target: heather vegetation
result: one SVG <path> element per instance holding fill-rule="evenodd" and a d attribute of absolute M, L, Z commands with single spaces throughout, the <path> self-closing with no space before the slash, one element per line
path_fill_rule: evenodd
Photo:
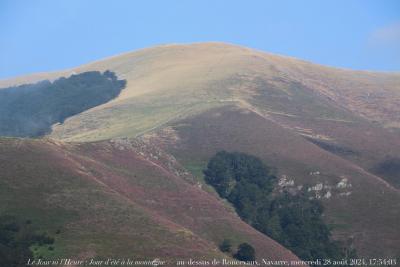
<path fill-rule="evenodd" d="M 43 135 L 47 133 L 51 130 L 51 125 L 64 122 L 65 119 L 69 117 L 101 104 L 105 103 L 118 96 L 120 92 L 126 85 L 126 80 L 119 80 L 113 72 L 107 71 L 103 73 L 96 71 L 90 71 L 64 78 L 57 79 L 53 82 L 47 81 L 6 88 L 0 90 L 0 136 L 35 137 Z"/>
<path fill-rule="evenodd" d="M 277 180 L 267 166 L 257 158 L 243 153 L 230 153 L 223 151 L 217 153 L 209 162 L 207 168 L 204 172 L 206 181 L 215 188 L 219 195 L 232 203 L 241 218 L 258 230 L 276 240 L 291 250 L 303 260 L 328 259 L 343 259 L 347 257 L 354 257 L 354 251 L 345 249 L 337 242 L 331 240 L 330 230 L 322 219 L 323 207 L 319 201 L 310 199 L 305 190 L 294 195 L 288 192 L 278 193 L 273 190 Z"/>

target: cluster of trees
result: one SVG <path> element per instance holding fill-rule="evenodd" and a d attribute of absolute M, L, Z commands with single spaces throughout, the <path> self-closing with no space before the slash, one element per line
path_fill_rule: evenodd
<path fill-rule="evenodd" d="M 14 217 L 6 216 L 0 216 L 0 266 L 19 267 L 26 266 L 28 259 L 33 259 L 34 257 L 30 247 L 35 244 L 40 246 L 49 245 L 54 243 L 54 239 L 44 234 L 38 234 L 34 231 L 30 221 L 29 220 L 23 223 L 17 221 Z"/>
<path fill-rule="evenodd" d="M 206 182 L 213 186 L 220 196 L 232 203 L 241 218 L 258 230 L 276 240 L 291 250 L 303 260 L 328 259 L 340 259 L 354 257 L 354 251 L 345 249 L 337 242 L 331 240 L 330 230 L 322 219 L 323 207 L 319 201 L 310 199 L 306 191 L 302 191 L 294 195 L 287 192 L 280 194 L 273 191 L 276 184 L 276 178 L 262 161 L 253 156 L 242 153 L 230 153 L 221 151 L 211 158 L 205 171 L 204 171 Z"/>
<path fill-rule="evenodd" d="M 15 87 L 4 88 L 0 90 L 0 136 L 35 137 L 43 135 L 49 132 L 52 124 L 61 123 L 67 118 L 82 112 L 86 110 L 109 101 L 119 95 L 120 91 L 126 86 L 126 80 L 119 80 L 113 72 L 107 70 L 103 73 L 96 71 L 90 71 L 71 76 L 68 78 L 61 78 L 51 82 L 46 80 L 33 84 L 28 84 Z"/>

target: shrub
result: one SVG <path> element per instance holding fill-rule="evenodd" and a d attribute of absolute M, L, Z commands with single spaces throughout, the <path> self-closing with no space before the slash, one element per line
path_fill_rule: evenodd
<path fill-rule="evenodd" d="M 232 245 L 230 240 L 226 239 L 224 239 L 222 243 L 221 243 L 219 247 L 222 252 L 230 252 L 231 250 Z"/>
<path fill-rule="evenodd" d="M 242 261 L 254 261 L 255 259 L 255 251 L 253 247 L 249 244 L 247 243 L 243 243 L 239 245 L 238 250 L 234 256 L 234 258 L 235 258 Z"/>

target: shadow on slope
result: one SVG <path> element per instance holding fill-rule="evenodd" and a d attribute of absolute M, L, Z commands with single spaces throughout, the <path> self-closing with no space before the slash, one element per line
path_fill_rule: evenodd
<path fill-rule="evenodd" d="M 350 148 L 331 142 L 324 141 L 312 138 L 306 137 L 306 141 L 307 140 L 318 146 L 323 149 L 334 154 L 336 154 L 340 156 L 349 156 L 355 155 L 359 154 Z"/>
<path fill-rule="evenodd" d="M 376 174 L 386 178 L 386 180 L 392 184 L 397 188 L 400 188 L 400 158 L 388 158 L 376 165 L 371 171 Z"/>

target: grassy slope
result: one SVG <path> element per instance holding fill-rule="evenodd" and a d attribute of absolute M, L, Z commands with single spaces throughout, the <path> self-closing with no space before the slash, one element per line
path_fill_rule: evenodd
<path fill-rule="evenodd" d="M 294 132 L 245 109 L 234 107 L 225 107 L 211 110 L 203 114 L 191 117 L 171 124 L 169 133 L 165 134 L 162 130 L 157 134 L 149 135 L 150 141 L 165 147 L 189 168 L 195 171 L 204 168 L 207 161 L 215 152 L 223 149 L 229 151 L 240 151 L 260 156 L 268 165 L 277 167 L 279 176 L 285 175 L 294 179 L 297 185 L 324 183 L 331 186 L 332 197 L 328 199 L 323 199 L 326 208 L 327 222 L 335 226 L 335 236 L 341 238 L 353 238 L 360 254 L 367 256 L 393 256 L 399 254 L 400 234 L 397 227 L 397 223 L 400 218 L 399 208 L 400 198 L 399 191 L 390 186 L 382 180 L 364 171 L 355 164 L 319 148 Z M 347 190 L 338 189 L 337 185 L 345 176 L 353 186 Z M 345 191 L 352 192 L 349 196 L 339 195 Z M 320 175 L 310 175 L 310 172 L 320 171 Z"/>
<path fill-rule="evenodd" d="M 55 248 L 54 252 L 46 252 L 45 256 L 50 257 L 65 256 L 81 258 L 90 257 L 168 257 L 218 255 L 207 241 L 197 239 L 198 244 L 193 243 L 196 238 L 189 239 L 181 232 L 183 228 L 172 224 L 161 223 L 156 220 L 141 207 L 123 197 L 112 189 L 96 181 L 91 177 L 82 173 L 82 169 L 69 159 L 67 155 L 59 151 L 55 145 L 40 141 L 33 141 L 11 140 L 1 140 L 1 184 L 1 211 L 18 216 L 24 219 L 30 219 L 42 229 L 56 238 Z M 62 229 L 60 235 L 54 234 L 58 229 Z"/>
<path fill-rule="evenodd" d="M 301 103 L 313 106 L 309 111 L 314 116 L 330 117 L 330 110 L 321 111 L 329 105 L 337 107 L 333 118 L 342 117 L 338 110 L 350 110 L 355 114 L 390 125 L 395 126 L 400 123 L 400 112 L 398 103 L 400 96 L 400 75 L 396 73 L 388 74 L 384 73 L 362 72 L 329 68 L 291 58 L 274 55 L 236 46 L 219 43 L 204 43 L 188 45 L 165 45 L 124 54 L 65 71 L 27 76 L 0 82 L 0 87 L 34 81 L 45 78 L 54 79 L 60 76 L 68 76 L 75 72 L 109 69 L 128 82 L 127 87 L 117 99 L 67 120 L 65 124 L 54 128 L 53 136 L 61 139 L 78 141 L 101 140 L 118 136 L 135 136 L 149 130 L 178 116 L 206 108 L 210 105 L 223 104 L 229 100 L 245 100 L 258 107 L 268 105 L 268 110 L 275 112 L 292 113 L 301 113 Z M 265 85 L 275 87 L 276 90 L 265 90 L 269 93 L 262 99 L 275 101 L 257 102 L 260 91 L 265 89 Z M 303 86 L 302 91 L 291 88 L 293 83 Z M 297 109 L 290 108 L 291 100 L 298 102 Z"/>
<path fill-rule="evenodd" d="M 247 241 L 255 245 L 259 257 L 274 258 L 295 258 L 290 252 L 245 224 L 213 195 L 206 193 L 193 184 L 189 183 L 165 168 L 159 163 L 150 161 L 139 155 L 129 146 L 114 145 L 108 142 L 92 144 L 72 145 L 49 141 L 10 139 L 0 139 L 0 165 L 2 170 L 0 180 L 0 211 L 33 221 L 36 225 L 56 238 L 55 251 L 42 251 L 38 253 L 46 257 L 55 257 L 64 256 L 80 258 L 102 257 L 159 258 L 173 260 L 179 258 L 216 258 L 228 257 L 218 252 L 217 245 L 225 237 L 232 236 L 236 242 Z M 61 234 L 55 234 L 60 228 Z"/>
<path fill-rule="evenodd" d="M 395 125 L 400 122 L 400 111 L 396 104 L 399 100 L 400 75 L 394 75 L 346 71 L 328 68 L 288 58 L 267 54 L 244 48 L 222 44 L 196 44 L 194 45 L 175 45 L 152 48 L 119 56 L 82 67 L 78 71 L 86 69 L 104 69 L 109 68 L 128 81 L 127 89 L 114 101 L 76 117 L 72 118 L 63 125 L 54 129 L 53 137 L 69 140 L 100 140 L 118 136 L 135 136 L 175 117 L 193 112 L 192 107 L 198 107 L 193 111 L 202 110 L 211 105 L 219 105 L 232 101 L 249 101 L 252 106 L 282 113 L 336 119 L 354 119 L 355 115 L 349 116 L 348 109 L 358 116 L 363 116 L 372 120 L 377 120 L 388 125 Z M 88 122 L 95 118 L 97 122 L 91 135 L 81 136 Z M 142 106 L 150 108 L 154 113 L 146 113 Z M 305 105 L 310 108 L 303 111 Z"/>

